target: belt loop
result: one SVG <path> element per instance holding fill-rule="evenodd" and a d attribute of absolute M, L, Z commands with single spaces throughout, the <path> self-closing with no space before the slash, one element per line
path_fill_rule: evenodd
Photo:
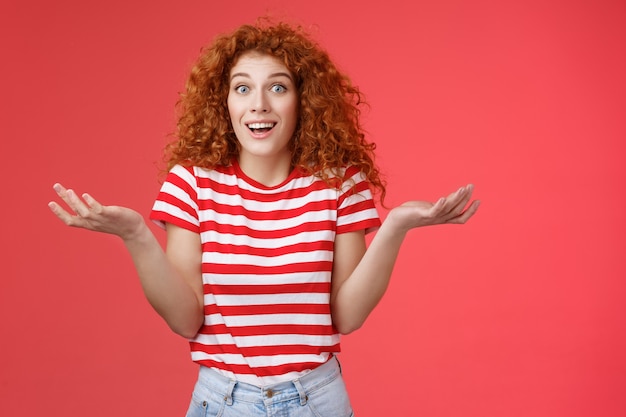
<path fill-rule="evenodd" d="M 233 391 L 236 384 L 236 380 L 232 379 L 231 379 L 227 388 L 226 394 L 225 397 L 226 404 L 230 406 L 233 405 Z"/>
<path fill-rule="evenodd" d="M 297 390 L 299 394 L 300 400 L 300 405 L 302 406 L 306 405 L 308 398 L 304 389 L 302 385 L 299 380 L 300 379 L 296 379 L 292 381 Z"/>

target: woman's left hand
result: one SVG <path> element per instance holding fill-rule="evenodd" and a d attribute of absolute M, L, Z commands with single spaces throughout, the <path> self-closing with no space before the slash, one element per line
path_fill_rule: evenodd
<path fill-rule="evenodd" d="M 469 184 L 452 193 L 447 197 L 440 198 L 437 202 L 433 203 L 425 201 L 409 201 L 391 210 L 387 218 L 386 222 L 391 221 L 394 226 L 400 231 L 404 233 L 413 228 L 441 224 L 463 224 L 469 220 L 477 211 L 480 201 L 474 200 L 468 205 L 471 199 L 473 190 L 473 185 Z"/>

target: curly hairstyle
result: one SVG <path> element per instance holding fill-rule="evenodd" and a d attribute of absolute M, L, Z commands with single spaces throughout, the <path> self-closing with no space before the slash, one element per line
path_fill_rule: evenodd
<path fill-rule="evenodd" d="M 317 176 L 333 186 L 333 179 L 342 167 L 355 166 L 363 172 L 374 191 L 378 191 L 383 203 L 386 189 L 380 172 L 374 161 L 375 144 L 365 141 L 365 134 L 360 122 L 361 106 L 366 104 L 359 89 L 351 83 L 350 79 L 339 71 L 324 50 L 312 40 L 301 26 L 293 26 L 286 23 L 271 24 L 265 20 L 260 20 L 254 25 L 243 25 L 231 33 L 219 35 L 209 47 L 204 47 L 187 80 L 185 92 L 181 93 L 177 104 L 178 114 L 176 139 L 165 147 L 168 170 L 176 164 L 201 166 L 207 168 L 230 164 L 239 154 L 239 145 L 232 127 L 227 106 L 230 70 L 244 52 L 254 51 L 270 55 L 280 60 L 293 75 L 299 98 L 299 118 L 290 147 L 292 155 L 292 167 Z"/>

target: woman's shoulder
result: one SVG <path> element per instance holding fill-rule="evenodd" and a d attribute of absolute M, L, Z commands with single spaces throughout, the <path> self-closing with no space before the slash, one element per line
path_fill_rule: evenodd
<path fill-rule="evenodd" d="M 190 163 L 188 164 L 179 163 L 173 166 L 169 171 L 176 174 L 185 174 L 191 175 L 195 177 L 209 177 L 213 175 L 220 174 L 234 175 L 235 171 L 233 165 L 221 165 L 213 167 L 206 167 Z"/>

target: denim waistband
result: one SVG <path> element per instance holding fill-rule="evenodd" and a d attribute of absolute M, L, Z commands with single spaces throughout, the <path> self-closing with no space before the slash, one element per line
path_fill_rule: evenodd
<path fill-rule="evenodd" d="M 308 399 L 307 394 L 312 392 L 331 382 L 341 374 L 341 369 L 338 361 L 334 355 L 325 363 L 296 379 L 262 387 L 238 381 L 227 377 L 207 367 L 200 366 L 198 383 L 213 391 L 223 395 L 227 405 L 232 405 L 234 396 L 238 401 L 254 403 L 271 401 L 276 402 L 290 400 L 295 397 L 299 397 L 301 405 L 305 405 Z"/>

